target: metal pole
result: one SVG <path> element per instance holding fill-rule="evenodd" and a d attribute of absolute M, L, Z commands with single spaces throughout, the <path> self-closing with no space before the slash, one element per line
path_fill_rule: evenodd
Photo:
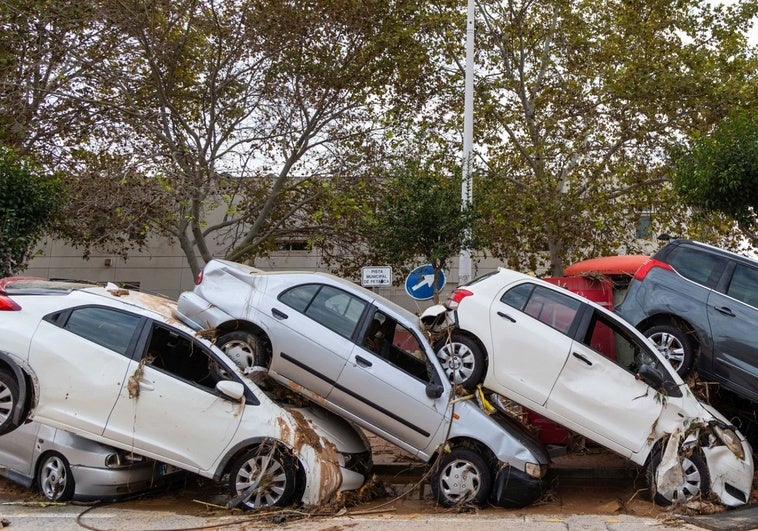
<path fill-rule="evenodd" d="M 462 172 L 462 185 L 461 198 L 462 208 L 472 204 L 472 163 L 473 141 L 473 82 L 475 19 L 475 0 L 468 0 L 466 31 L 466 54 L 464 98 L 464 120 L 463 143 Z M 463 248 L 460 253 L 459 260 L 459 285 L 471 280 L 472 271 L 471 258 L 471 251 L 467 248 Z"/>

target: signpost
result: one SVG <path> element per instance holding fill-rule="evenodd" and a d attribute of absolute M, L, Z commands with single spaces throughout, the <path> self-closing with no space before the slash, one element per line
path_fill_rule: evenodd
<path fill-rule="evenodd" d="M 409 296 L 416 300 L 428 300 L 433 298 L 434 294 L 434 267 L 430 264 L 425 264 L 414 269 L 407 277 L 405 283 L 405 289 Z M 442 290 L 446 281 L 444 272 L 440 271 L 437 283 L 437 292 Z"/>
<path fill-rule="evenodd" d="M 361 268 L 361 285 L 364 287 L 371 287 L 392 286 L 392 268 L 388 266 L 370 266 Z"/>

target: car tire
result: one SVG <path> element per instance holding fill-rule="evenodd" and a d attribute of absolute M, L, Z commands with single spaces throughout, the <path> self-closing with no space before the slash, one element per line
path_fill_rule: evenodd
<path fill-rule="evenodd" d="M 36 479 L 40 491 L 48 501 L 63 502 L 71 500 L 74 494 L 75 488 L 75 480 L 71 471 L 70 465 L 64 456 L 56 452 L 51 452 L 44 455 L 40 461 L 37 472 Z"/>
<path fill-rule="evenodd" d="M 12 374 L 4 370 L 0 370 L 0 435 L 8 433 L 14 430 L 19 425 L 13 421 L 14 410 L 20 399 L 18 382 Z"/>
<path fill-rule="evenodd" d="M 431 476 L 431 489 L 434 497 L 441 506 L 448 507 L 465 504 L 484 505 L 490 494 L 492 479 L 491 471 L 484 458 L 471 448 L 457 447 L 447 454 L 443 455 Z"/>
<path fill-rule="evenodd" d="M 294 458 L 273 447 L 262 445 L 243 453 L 233 464 L 230 470 L 229 484 L 232 498 L 230 505 L 245 509 L 260 509 L 266 507 L 282 507 L 292 504 L 296 490 L 296 475 Z M 252 492 L 247 491 L 252 488 Z"/>
<path fill-rule="evenodd" d="M 670 362 L 672 366 L 681 377 L 687 376 L 692 369 L 695 358 L 695 348 L 691 339 L 688 333 L 673 325 L 657 325 L 646 330 L 642 333 L 655 344 L 661 354 Z"/>
<path fill-rule="evenodd" d="M 486 358 L 476 341 L 466 335 L 453 333 L 449 340 L 439 341 L 435 346 L 435 352 L 447 376 L 453 384 L 460 385 L 468 390 L 473 390 L 482 381 L 485 371 Z"/>
<path fill-rule="evenodd" d="M 241 370 L 251 369 L 254 367 L 267 367 L 267 361 L 263 344 L 259 337 L 252 333 L 245 331 L 233 331 L 223 335 L 217 340 L 216 344 Z"/>
<path fill-rule="evenodd" d="M 682 464 L 684 475 L 682 484 L 666 492 L 660 492 L 657 487 L 655 479 L 657 470 L 661 461 L 661 451 L 656 451 L 652 456 L 647 469 L 647 480 L 651 495 L 651 499 L 660 506 L 685 503 L 699 497 L 704 498 L 709 494 L 710 478 L 709 471 L 706 463 L 701 455 L 694 453 L 682 458 Z"/>

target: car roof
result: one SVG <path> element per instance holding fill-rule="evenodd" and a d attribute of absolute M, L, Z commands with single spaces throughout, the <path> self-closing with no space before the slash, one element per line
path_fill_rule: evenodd
<path fill-rule="evenodd" d="M 726 249 L 720 248 L 710 244 L 688 239 L 676 239 L 669 242 L 660 250 L 656 254 L 656 256 L 668 247 L 673 247 L 683 245 L 702 248 L 713 253 L 721 255 L 734 260 L 750 264 L 754 266 L 758 265 L 758 259 L 753 258 L 730 251 Z"/>
<path fill-rule="evenodd" d="M 218 262 L 226 266 L 247 272 L 251 275 L 258 275 L 266 277 L 279 278 L 283 278 L 295 276 L 301 276 L 304 280 L 317 281 L 326 281 L 353 293 L 360 294 L 365 298 L 379 305 L 390 309 L 394 312 L 403 316 L 410 322 L 415 322 L 419 318 L 407 309 L 392 301 L 358 284 L 333 274 L 319 271 L 291 270 L 269 271 L 262 270 L 248 265 L 221 259 L 212 260 Z"/>
<path fill-rule="evenodd" d="M 111 283 L 98 283 L 83 281 L 60 280 L 31 277 L 7 277 L 0 280 L 0 293 L 4 293 L 10 296 L 64 296 L 73 292 L 79 292 L 107 300 L 111 306 L 128 306 L 131 311 L 170 324 L 191 334 L 195 333 L 176 317 L 176 302 L 161 296 L 123 288 Z"/>

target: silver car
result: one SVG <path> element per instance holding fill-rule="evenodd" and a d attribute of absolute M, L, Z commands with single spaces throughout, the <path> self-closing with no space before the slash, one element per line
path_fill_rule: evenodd
<path fill-rule="evenodd" d="M 86 439 L 68 432 L 30 421 L 10 433 L 0 436 L 0 475 L 29 488 L 35 484 L 47 500 L 54 501 L 112 499 L 143 491 L 178 477 L 181 471 L 168 465 Z"/>
<path fill-rule="evenodd" d="M 501 414 L 488 416 L 471 400 L 458 400 L 433 351 L 419 327 L 418 318 L 401 307 L 344 279 L 321 273 L 267 273 L 251 267 L 227 261 L 213 260 L 206 265 L 194 291 L 181 294 L 177 307 L 178 317 L 195 328 L 219 335 L 215 343 L 244 370 L 263 365 L 272 378 L 428 462 L 436 462 L 430 486 L 440 504 L 451 505 L 464 501 L 482 504 L 489 501 L 505 507 L 527 506 L 542 495 L 542 481 L 549 459 L 541 445 Z"/>

